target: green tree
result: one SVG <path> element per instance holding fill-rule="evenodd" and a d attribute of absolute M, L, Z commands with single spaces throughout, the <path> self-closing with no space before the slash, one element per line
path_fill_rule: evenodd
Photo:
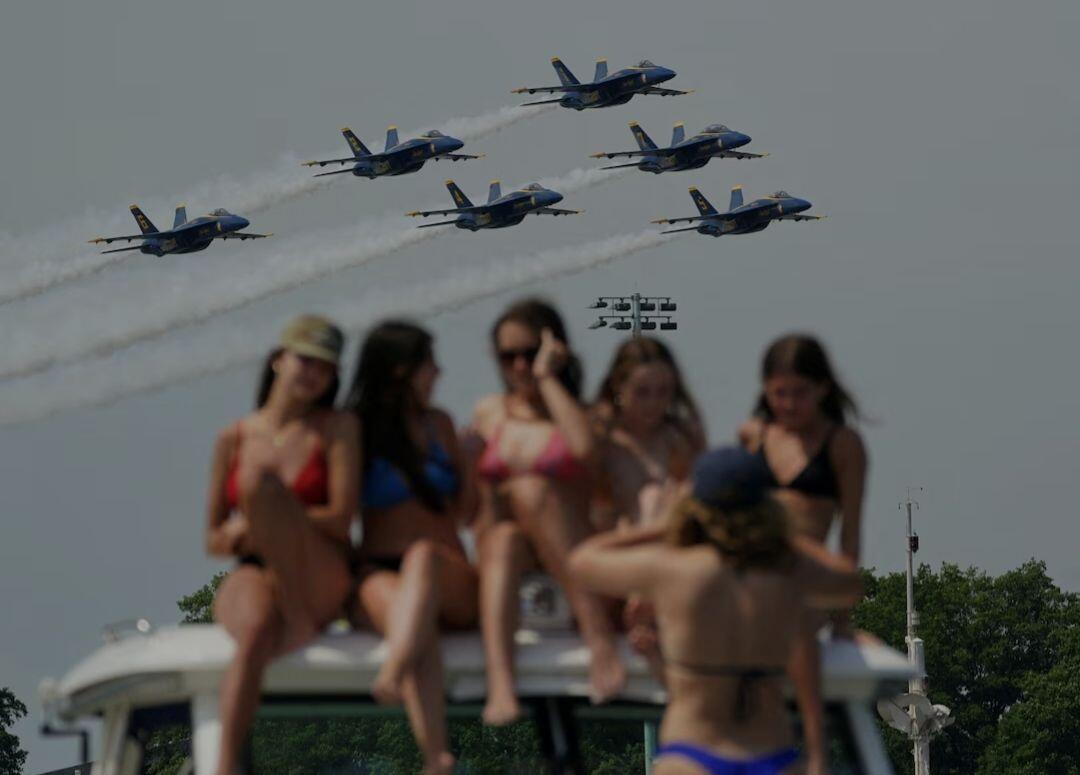
<path fill-rule="evenodd" d="M 1032 675 L 1044 675 L 1060 662 L 1065 633 L 1075 624 L 1079 608 L 1076 595 L 1060 591 L 1047 575 L 1044 563 L 1032 561 L 995 578 L 977 569 L 944 564 L 937 573 L 924 564 L 918 568 L 915 581 L 916 607 L 920 616 L 919 635 L 924 639 L 930 700 L 950 706 L 955 722 L 931 743 L 931 762 L 935 773 L 965 775 L 979 771 L 980 758 L 996 743 L 1003 714 L 1021 700 Z M 900 572 L 878 577 L 868 570 L 864 575 L 866 598 L 854 610 L 855 625 L 875 634 L 897 649 L 905 650 L 905 578 Z M 911 745 L 903 735 L 885 727 L 887 748 L 898 773 L 911 770 Z"/>
<path fill-rule="evenodd" d="M 217 574 L 205 585 L 191 594 L 180 599 L 177 604 L 183 616 L 182 623 L 198 623 L 207 624 L 213 622 L 212 609 L 214 597 L 221 583 L 226 575 L 225 571 Z"/>
<path fill-rule="evenodd" d="M 18 775 L 22 772 L 28 753 L 21 748 L 19 738 L 7 731 L 16 721 L 27 715 L 28 711 L 26 707 L 14 694 L 9 688 L 4 687 L 0 689 L 0 775 Z"/>

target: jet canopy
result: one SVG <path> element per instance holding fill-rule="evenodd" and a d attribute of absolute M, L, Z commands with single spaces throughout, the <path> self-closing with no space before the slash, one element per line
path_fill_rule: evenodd
<path fill-rule="evenodd" d="M 772 198 L 778 198 L 776 199 L 785 198 L 792 198 L 790 194 L 782 190 L 778 190 L 772 194 Z"/>
<path fill-rule="evenodd" d="M 546 189 L 538 183 L 531 183 L 525 186 L 524 186 L 522 190 L 527 191 L 542 191 Z"/>
<path fill-rule="evenodd" d="M 711 124 L 706 126 L 704 130 L 705 133 L 715 134 L 732 131 L 725 125 L 721 124 Z"/>
<path fill-rule="evenodd" d="M 426 138 L 439 138 L 444 136 L 440 131 L 432 129 L 427 131 L 420 135 L 421 137 Z"/>
<path fill-rule="evenodd" d="M 213 216 L 230 216 L 233 214 L 223 208 L 219 208 L 212 211 L 211 214 Z"/>
<path fill-rule="evenodd" d="M 643 59 L 638 63 L 637 67 L 642 68 L 647 68 L 656 67 L 656 65 L 649 60 Z"/>

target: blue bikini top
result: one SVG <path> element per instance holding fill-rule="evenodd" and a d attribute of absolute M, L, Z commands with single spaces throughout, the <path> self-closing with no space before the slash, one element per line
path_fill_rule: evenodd
<path fill-rule="evenodd" d="M 401 504 L 414 497 L 408 483 L 398 468 L 386 458 L 378 457 L 373 459 L 367 467 L 363 478 L 362 506 L 366 508 L 389 509 Z M 458 491 L 457 473 L 453 462 L 443 446 L 433 438 L 429 444 L 426 457 L 422 467 L 424 475 L 432 489 L 441 496 L 450 496 Z"/>

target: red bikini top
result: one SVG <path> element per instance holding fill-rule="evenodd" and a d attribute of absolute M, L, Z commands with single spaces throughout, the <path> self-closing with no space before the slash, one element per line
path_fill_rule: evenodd
<path fill-rule="evenodd" d="M 546 445 L 540 454 L 527 469 L 520 471 L 512 471 L 499 452 L 498 445 L 505 423 L 499 425 L 492 438 L 488 441 L 482 454 L 477 463 L 477 471 L 480 476 L 494 482 L 505 481 L 513 476 L 532 473 L 546 476 L 556 479 L 572 479 L 587 476 L 590 471 L 571 452 L 557 427 L 552 430 Z"/>
<path fill-rule="evenodd" d="M 306 506 L 326 505 L 329 501 L 329 478 L 328 463 L 323 446 L 320 442 L 313 450 L 307 461 L 289 487 L 298 500 Z M 238 422 L 237 426 L 235 451 L 225 483 L 225 492 L 226 502 L 230 510 L 236 510 L 239 500 L 239 492 L 237 480 L 237 474 L 239 463 L 239 452 L 241 441 L 241 426 Z"/>

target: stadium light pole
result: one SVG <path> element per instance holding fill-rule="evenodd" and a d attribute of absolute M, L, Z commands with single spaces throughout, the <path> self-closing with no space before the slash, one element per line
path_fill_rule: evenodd
<path fill-rule="evenodd" d="M 595 310 L 611 310 L 598 314 L 598 319 L 588 327 L 592 329 L 607 327 L 617 330 L 630 331 L 634 337 L 640 336 L 643 331 L 661 330 L 666 331 L 677 330 L 678 325 L 673 319 L 671 314 L 677 310 L 677 304 L 668 296 L 646 296 L 636 292 L 627 296 L 601 296 L 588 307 Z"/>

